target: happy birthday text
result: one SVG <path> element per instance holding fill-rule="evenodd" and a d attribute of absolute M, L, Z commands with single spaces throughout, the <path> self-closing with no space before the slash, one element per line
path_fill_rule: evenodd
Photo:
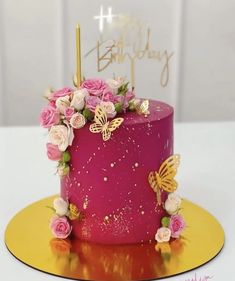
<path fill-rule="evenodd" d="M 145 43 L 142 48 L 135 46 L 139 44 L 133 44 L 132 49 L 128 48 L 123 39 L 115 40 L 98 41 L 96 47 L 92 48 L 85 56 L 87 56 L 91 53 L 96 50 L 97 56 L 97 69 L 99 73 L 104 70 L 112 64 L 117 63 L 121 64 L 127 62 L 129 63 L 131 80 L 133 87 L 135 84 L 135 80 L 136 64 L 137 60 L 141 60 L 145 59 L 154 60 L 159 63 L 161 63 L 160 79 L 160 83 L 162 87 L 166 87 L 168 83 L 169 79 L 170 69 L 170 61 L 174 53 L 175 52 L 169 52 L 166 50 L 156 50 L 152 48 L 151 43 L 151 32 L 149 28 L 147 30 Z"/>

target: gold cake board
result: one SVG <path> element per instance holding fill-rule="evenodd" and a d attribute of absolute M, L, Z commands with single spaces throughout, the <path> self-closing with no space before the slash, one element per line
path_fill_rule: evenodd
<path fill-rule="evenodd" d="M 5 234 L 5 242 L 8 249 L 17 259 L 35 269 L 57 276 L 79 280 L 101 280 L 105 281 L 138 280 L 150 280 L 173 276 L 196 268 L 206 263 L 215 257 L 221 250 L 224 244 L 224 233 L 220 224 L 212 215 L 202 208 L 187 200 L 183 200 L 182 207 L 182 213 L 187 223 L 187 227 L 181 239 L 175 240 L 170 243 L 170 247 L 166 245 L 159 250 L 155 242 L 151 243 L 130 245 L 100 245 L 77 240 L 61 240 L 53 238 L 48 226 L 52 213 L 50 209 L 45 207 L 51 205 L 55 195 L 36 202 L 28 206 L 15 215 L 8 225 Z"/>

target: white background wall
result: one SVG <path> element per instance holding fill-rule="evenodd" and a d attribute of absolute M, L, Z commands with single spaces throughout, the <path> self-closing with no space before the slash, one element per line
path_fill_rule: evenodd
<path fill-rule="evenodd" d="M 194 121 L 235 120 L 235 0 L 229 0 L 130 0 L 95 0 L 0 0 L 0 125 L 31 125 L 38 124 L 38 117 L 40 110 L 44 103 L 42 96 L 44 91 L 47 86 L 58 88 L 64 85 L 71 85 L 71 78 L 75 70 L 75 37 L 74 30 L 76 23 L 80 22 L 82 30 L 82 55 L 91 48 L 99 37 L 98 28 L 98 22 L 94 20 L 93 16 L 99 14 L 101 4 L 106 8 L 111 5 L 115 14 L 125 13 L 142 19 L 151 27 L 152 35 L 152 44 L 155 49 L 166 49 L 174 52 L 170 67 L 170 78 L 168 86 L 164 88 L 160 87 L 159 78 L 161 65 L 152 63 L 144 60 L 137 63 L 137 80 L 136 91 L 139 96 L 164 100 L 176 107 L 176 121 Z M 83 60 L 83 70 L 86 77 L 97 76 L 97 71 L 94 65 L 95 57 Z M 119 66 L 114 64 L 113 68 L 99 75 L 106 77 L 117 71 L 128 76 L 128 65 Z"/>

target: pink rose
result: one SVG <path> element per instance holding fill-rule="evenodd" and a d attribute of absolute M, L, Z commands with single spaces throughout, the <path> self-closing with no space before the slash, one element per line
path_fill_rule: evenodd
<path fill-rule="evenodd" d="M 72 93 L 73 91 L 73 89 L 69 87 L 64 87 L 66 88 L 63 88 L 52 93 L 50 99 L 50 100 L 55 101 L 60 97 L 63 97 L 68 95 Z"/>
<path fill-rule="evenodd" d="M 101 97 L 102 101 L 109 102 L 114 102 L 114 95 L 112 91 L 108 88 L 106 88 L 103 92 Z"/>
<path fill-rule="evenodd" d="M 110 102 L 115 103 L 113 104 L 119 103 L 123 104 L 124 100 L 124 96 L 122 95 L 117 95 L 112 92 L 113 91 L 108 88 L 106 88 L 103 93 L 101 99 L 106 102 Z"/>
<path fill-rule="evenodd" d="M 100 79 L 87 79 L 82 83 L 81 88 L 83 88 L 87 89 L 87 90 L 90 95 L 97 96 L 101 96 L 103 92 L 106 88 L 107 86 L 104 80 Z"/>
<path fill-rule="evenodd" d="M 57 145 L 54 145 L 50 143 L 48 143 L 46 144 L 47 150 L 47 155 L 49 159 L 54 161 L 58 161 L 60 160 L 62 156 L 62 152 L 59 150 Z"/>
<path fill-rule="evenodd" d="M 178 215 L 172 215 L 170 219 L 169 228 L 171 231 L 171 236 L 174 238 L 179 238 L 180 235 L 183 230 L 184 230 L 185 226 L 185 222 L 182 216 Z"/>
<path fill-rule="evenodd" d="M 95 96 L 89 96 L 87 97 L 86 98 L 86 109 L 87 107 L 90 111 L 94 112 L 97 105 L 99 105 L 101 101 L 101 99 Z"/>
<path fill-rule="evenodd" d="M 60 120 L 60 115 L 58 111 L 53 107 L 50 105 L 48 105 L 43 108 L 40 114 L 40 125 L 45 128 L 49 128 L 54 125 L 58 124 Z"/>
<path fill-rule="evenodd" d="M 65 216 L 61 217 L 56 216 L 52 218 L 50 225 L 51 230 L 53 235 L 57 238 L 64 239 L 68 237 L 70 235 L 72 228 L 69 223 L 66 217 Z"/>
<path fill-rule="evenodd" d="M 48 105 L 52 106 L 52 107 L 56 108 L 56 104 L 55 101 L 50 100 Z"/>
<path fill-rule="evenodd" d="M 72 116 L 74 113 L 74 108 L 70 107 L 67 107 L 64 111 L 65 118 L 68 120 L 70 120 Z"/>
<path fill-rule="evenodd" d="M 115 103 L 119 103 L 123 104 L 124 102 L 124 96 L 122 95 L 114 95 L 113 100 L 114 105 Z"/>
<path fill-rule="evenodd" d="M 129 103 L 135 96 L 134 92 L 132 91 L 127 91 L 127 92 L 124 97 L 124 102 L 123 107 L 124 109 L 128 108 L 129 104 Z"/>

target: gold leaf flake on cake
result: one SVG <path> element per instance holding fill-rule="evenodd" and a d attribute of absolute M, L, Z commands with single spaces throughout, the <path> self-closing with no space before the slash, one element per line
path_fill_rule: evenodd
<path fill-rule="evenodd" d="M 163 190 L 167 192 L 174 192 L 177 188 L 178 184 L 174 179 L 175 176 L 177 172 L 178 167 L 180 163 L 180 156 L 179 154 L 175 154 L 166 159 L 161 165 L 159 169 L 159 171 L 153 171 L 149 173 L 148 180 L 150 185 L 154 192 L 156 192 L 158 205 L 161 205 L 161 190 Z"/>
<path fill-rule="evenodd" d="M 87 197 L 86 196 L 83 204 L 83 208 L 84 210 L 87 209 L 88 205 L 89 202 Z"/>
<path fill-rule="evenodd" d="M 77 206 L 71 203 L 69 205 L 69 211 L 68 216 L 70 220 L 80 219 L 82 218 L 82 214 L 81 213 L 78 209 Z"/>
<path fill-rule="evenodd" d="M 96 105 L 94 121 L 96 123 L 91 124 L 89 130 L 93 133 L 101 133 L 102 135 L 103 140 L 106 141 L 110 139 L 112 132 L 118 128 L 122 123 L 125 120 L 122 118 L 116 118 L 110 121 L 109 122 L 105 111 L 98 105 L 97 107 Z"/>
<path fill-rule="evenodd" d="M 105 225 L 106 225 L 110 223 L 109 218 L 110 217 L 106 215 L 103 220 Z"/>

